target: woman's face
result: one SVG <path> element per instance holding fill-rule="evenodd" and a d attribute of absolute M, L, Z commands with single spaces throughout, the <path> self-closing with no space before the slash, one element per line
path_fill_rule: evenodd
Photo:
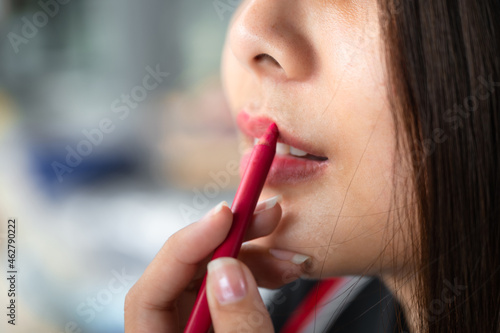
<path fill-rule="evenodd" d="M 389 216 L 393 193 L 392 178 L 395 143 L 394 124 L 388 101 L 383 49 L 376 0 L 347 0 L 329 1 L 307 0 L 245 0 L 232 18 L 223 54 L 222 68 L 223 84 L 232 111 L 241 130 L 244 149 L 250 150 L 256 137 L 260 136 L 271 121 L 279 126 L 282 142 L 288 145 L 280 147 L 264 191 L 264 197 L 282 194 L 283 217 L 275 232 L 269 236 L 254 241 L 257 245 L 309 255 L 312 259 L 310 277 L 321 277 L 351 274 L 379 274 L 392 272 L 399 263 L 394 261 L 394 249 L 401 245 L 400 229 Z M 397 259 L 404 254 L 399 249 Z"/>

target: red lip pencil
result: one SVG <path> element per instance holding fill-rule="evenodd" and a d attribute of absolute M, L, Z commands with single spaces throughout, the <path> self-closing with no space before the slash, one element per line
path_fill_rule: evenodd
<path fill-rule="evenodd" d="M 231 209 L 233 213 L 233 223 L 228 235 L 224 241 L 215 251 L 211 260 L 222 257 L 231 257 L 236 258 L 239 252 L 245 233 L 250 222 L 275 154 L 277 141 L 279 134 L 277 126 L 274 122 L 269 127 L 265 133 L 258 141 L 254 147 L 248 164 L 236 193 Z M 206 274 L 186 327 L 183 333 L 205 333 L 210 329 L 211 321 L 206 294 Z"/>

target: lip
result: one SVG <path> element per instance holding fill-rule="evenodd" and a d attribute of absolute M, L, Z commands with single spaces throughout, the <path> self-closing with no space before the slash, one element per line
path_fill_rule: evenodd
<path fill-rule="evenodd" d="M 296 184 L 302 182 L 308 181 L 320 176 L 328 165 L 329 160 L 314 160 L 296 157 L 291 155 L 276 155 L 274 159 L 266 181 L 266 185 Z M 301 141 L 291 136 L 287 128 L 281 127 L 279 123 L 265 116 L 250 116 L 246 111 L 241 111 L 236 118 L 236 122 L 242 133 L 246 136 L 249 143 L 253 143 L 254 139 L 261 137 L 271 123 L 277 123 L 280 134 L 278 142 L 286 144 L 316 156 L 325 156 L 319 149 Z M 251 149 L 243 154 L 240 165 L 240 174 L 243 174 L 248 164 L 251 153 Z"/>

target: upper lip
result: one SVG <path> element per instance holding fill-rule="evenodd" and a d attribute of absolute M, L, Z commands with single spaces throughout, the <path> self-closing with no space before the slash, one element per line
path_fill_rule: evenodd
<path fill-rule="evenodd" d="M 250 116 L 247 112 L 243 111 L 237 115 L 236 120 L 238 126 L 243 134 L 249 137 L 252 143 L 254 138 L 260 138 L 273 121 L 278 126 L 279 132 L 278 142 L 285 144 L 306 152 L 309 154 L 320 157 L 327 157 L 319 148 L 313 146 L 309 143 L 300 140 L 292 136 L 288 128 L 281 126 L 279 122 L 263 115 L 255 116 Z"/>

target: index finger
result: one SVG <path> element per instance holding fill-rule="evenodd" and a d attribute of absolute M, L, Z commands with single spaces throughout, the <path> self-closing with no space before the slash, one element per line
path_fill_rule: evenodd
<path fill-rule="evenodd" d="M 177 321 L 176 302 L 180 295 L 191 281 L 200 264 L 225 238 L 231 226 L 232 218 L 232 213 L 226 203 L 221 203 L 201 220 L 190 225 L 171 236 L 158 253 L 138 281 L 132 288 L 127 295 L 125 307 L 125 327 L 127 331 L 146 332 L 164 330 L 178 325 Z"/>
<path fill-rule="evenodd" d="M 218 205 L 201 220 L 190 225 L 171 236 L 150 264 L 138 282 L 141 286 L 141 294 L 152 305 L 159 307 L 169 306 L 169 302 L 176 300 L 189 283 L 197 270 L 199 263 L 207 257 L 225 238 L 231 226 L 232 218 L 232 212 L 225 202 Z"/>

